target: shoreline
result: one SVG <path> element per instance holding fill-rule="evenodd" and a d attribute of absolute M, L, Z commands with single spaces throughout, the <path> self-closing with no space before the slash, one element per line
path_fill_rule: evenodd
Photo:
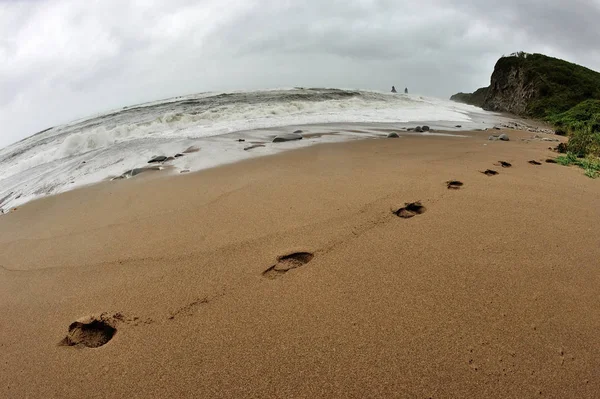
<path fill-rule="evenodd" d="M 7 214 L 14 208 L 48 195 L 54 195 L 106 181 L 124 177 L 133 171 L 146 171 L 148 167 L 179 171 L 184 173 L 206 169 L 254 158 L 325 143 L 340 143 L 354 140 L 384 138 L 389 132 L 396 132 L 402 136 L 417 134 L 409 131 L 416 126 L 428 125 L 432 131 L 419 133 L 425 135 L 459 135 L 464 132 L 473 132 L 479 124 L 488 126 L 476 129 L 484 134 L 486 130 L 493 131 L 491 126 L 517 127 L 509 131 L 529 128 L 533 133 L 533 129 L 545 134 L 543 126 L 540 121 L 530 121 L 512 115 L 491 113 L 485 117 L 476 113 L 470 113 L 471 121 L 454 126 L 456 122 L 447 121 L 386 123 L 335 123 L 296 125 L 250 130 L 246 130 L 193 140 L 189 140 L 178 147 L 170 145 L 172 154 L 163 153 L 167 156 L 183 152 L 184 156 L 162 164 L 149 164 L 145 162 L 158 154 L 148 155 L 143 164 L 122 159 L 120 171 L 116 174 L 102 175 L 105 177 L 84 177 L 82 181 L 72 181 L 65 186 L 49 184 L 44 191 L 39 190 L 34 194 L 27 194 L 21 182 L 8 191 L 4 192 L 0 200 L 0 209 Z M 302 131 L 305 139 L 281 143 L 270 143 L 276 135 L 286 134 L 298 130 Z M 75 158 L 76 163 L 69 167 L 70 171 L 89 168 L 90 161 L 99 156 L 84 154 Z M 198 149 L 198 153 L 184 154 L 187 147 Z M 98 173 L 91 170 L 83 175 Z M 489 119 L 491 115 L 495 115 L 495 119 Z"/>

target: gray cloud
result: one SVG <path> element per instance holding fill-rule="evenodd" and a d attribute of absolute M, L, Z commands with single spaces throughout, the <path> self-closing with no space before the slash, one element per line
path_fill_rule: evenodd
<path fill-rule="evenodd" d="M 295 2 L 288 0 L 215 0 L 129 1 L 111 0 L 88 2 L 74 0 L 0 1 L 0 147 L 49 126 L 112 108 L 172 96 L 202 91 L 302 86 L 318 86 L 388 90 L 391 85 L 409 86 L 411 92 L 446 97 L 457 91 L 471 90 L 487 84 L 493 65 L 499 56 L 521 50 L 550 54 L 600 70 L 600 55 L 597 49 L 598 34 L 595 25 L 600 18 L 600 0 L 508 0 L 494 3 L 484 0 L 403 0 L 308 0 Z"/>

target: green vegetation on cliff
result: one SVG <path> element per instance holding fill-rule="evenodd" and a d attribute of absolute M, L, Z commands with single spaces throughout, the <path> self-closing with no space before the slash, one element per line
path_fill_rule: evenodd
<path fill-rule="evenodd" d="M 575 130 L 580 129 L 594 120 L 594 130 L 600 130 L 600 100 L 590 99 L 591 100 L 586 100 L 576 105 L 567 111 L 549 116 L 547 120 L 555 125 L 559 128 L 566 130 Z"/>
<path fill-rule="evenodd" d="M 586 174 L 597 176 L 599 163 L 596 157 L 600 157 L 600 73 L 573 63 L 540 54 L 529 54 L 521 52 L 498 59 L 491 78 L 490 86 L 478 90 L 474 93 L 460 93 L 451 97 L 452 100 L 476 105 L 488 110 L 514 113 L 523 116 L 543 119 L 554 124 L 558 130 L 570 135 L 566 150 L 571 154 L 569 158 L 589 156 L 589 160 L 567 163 L 580 165 L 586 169 Z"/>
<path fill-rule="evenodd" d="M 567 111 L 581 102 L 590 99 L 600 99 L 600 73 L 579 65 L 540 54 L 531 54 L 519 53 L 514 56 L 501 58 L 496 65 L 496 69 L 506 70 L 511 69 L 517 69 L 524 74 L 524 81 L 532 85 L 536 93 L 530 100 L 526 109 L 526 115 L 539 118 L 551 118 L 557 114 Z"/>

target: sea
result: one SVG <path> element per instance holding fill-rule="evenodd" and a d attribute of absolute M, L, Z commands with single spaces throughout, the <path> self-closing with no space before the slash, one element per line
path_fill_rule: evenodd
<path fill-rule="evenodd" d="M 435 98 L 409 94 L 396 94 L 373 91 L 314 88 L 283 89 L 194 94 L 132 106 L 95 115 L 42 131 L 0 150 L 0 208 L 5 212 L 34 199 L 67 191 L 79 187 L 116 178 L 135 178 L 132 172 L 148 166 L 148 161 L 157 156 L 173 157 L 191 147 L 197 150 L 163 163 L 153 164 L 156 169 L 165 169 L 174 174 L 205 169 L 228 163 L 321 143 L 385 137 L 390 130 L 398 129 L 403 134 L 460 135 L 460 131 L 491 128 L 502 120 L 502 116 L 472 106 Z M 305 139 L 281 143 L 272 143 L 274 136 L 301 130 Z M 423 124 L 430 126 L 433 132 L 416 133 L 403 130 Z"/>

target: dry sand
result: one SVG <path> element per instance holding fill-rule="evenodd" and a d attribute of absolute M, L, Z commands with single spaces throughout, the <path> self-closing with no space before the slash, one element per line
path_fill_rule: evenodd
<path fill-rule="evenodd" d="M 3 397 L 110 398 L 114 397 L 341 398 L 397 397 L 402 398 L 595 398 L 600 397 L 600 182 L 585 177 L 580 169 L 544 163 L 552 143 L 519 141 L 533 134 L 510 132 L 511 142 L 488 142 L 486 133 L 472 133 L 466 138 L 436 137 L 406 137 L 317 146 L 177 177 L 150 175 L 101 184 L 32 202 L 0 218 L 0 387 Z M 392 211 L 419 199 L 427 211 L 408 219 L 397 217 Z M 107 326 L 100 337 L 85 329 L 90 316 L 102 314 Z M 87 337 L 96 348 L 63 345 Z M 459 190 L 449 190 L 444 182 L 455 178 L 465 183 Z M 489 177 L 479 172 L 491 167 L 500 175 Z M 307 253 L 279 261 L 277 257 L 297 252 Z M 511 169 L 493 165 L 500 160 L 512 163 Z M 533 159 L 543 161 L 539 167 L 527 163 Z"/>

